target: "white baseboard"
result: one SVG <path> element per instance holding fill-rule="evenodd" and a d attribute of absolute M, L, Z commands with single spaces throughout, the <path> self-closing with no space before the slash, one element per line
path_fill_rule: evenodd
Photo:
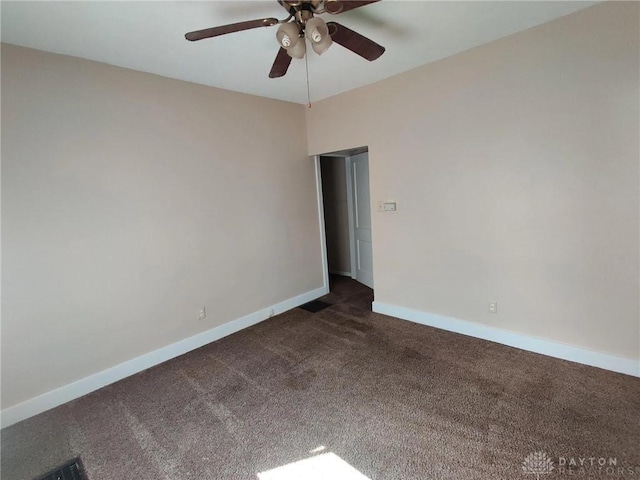
<path fill-rule="evenodd" d="M 75 399 L 132 375 L 188 352 L 263 321 L 275 314 L 279 314 L 313 300 L 328 293 L 328 287 L 324 286 L 289 299 L 193 336 L 140 356 L 105 370 L 32 398 L 14 406 L 2 410 L 0 424 L 4 428 Z"/>
<path fill-rule="evenodd" d="M 557 358 L 629 375 L 640 377 L 640 359 L 633 359 L 601 353 L 582 348 L 548 340 L 529 336 L 502 329 L 433 314 L 385 303 L 374 301 L 372 307 L 375 312 L 433 327 L 478 338 Z"/>

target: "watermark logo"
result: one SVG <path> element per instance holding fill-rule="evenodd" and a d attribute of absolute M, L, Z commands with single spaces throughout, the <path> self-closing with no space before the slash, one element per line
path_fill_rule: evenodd
<path fill-rule="evenodd" d="M 625 478 L 632 477 L 640 479 L 640 465 L 624 465 L 619 462 L 617 457 L 599 456 L 566 456 L 552 457 L 542 451 L 537 451 L 529 454 L 522 463 L 522 472 L 526 475 L 535 475 L 537 480 L 542 476 L 554 473 L 554 479 L 566 475 L 573 477 L 590 478 Z"/>
<path fill-rule="evenodd" d="M 536 475 L 536 480 L 540 480 L 540 475 L 551 474 L 555 466 L 553 461 L 545 452 L 539 451 L 530 453 L 523 461 L 522 469 L 525 474 L 532 474 Z"/>

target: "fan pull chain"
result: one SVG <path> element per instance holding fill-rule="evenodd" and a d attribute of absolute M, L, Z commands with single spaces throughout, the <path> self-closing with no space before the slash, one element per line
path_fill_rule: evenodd
<path fill-rule="evenodd" d="M 307 84 L 308 104 L 307 106 L 310 110 L 311 106 L 310 92 L 309 73 L 308 58 L 308 54 L 305 54 L 306 74 Z"/>

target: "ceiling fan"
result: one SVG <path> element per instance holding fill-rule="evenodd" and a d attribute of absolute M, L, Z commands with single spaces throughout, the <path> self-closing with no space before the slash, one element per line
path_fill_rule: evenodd
<path fill-rule="evenodd" d="M 288 11 L 289 15 L 286 19 L 282 20 L 275 18 L 265 18 L 209 28 L 187 33 L 184 37 L 190 41 L 195 41 L 241 31 L 280 24 L 276 35 L 280 48 L 269 74 L 270 78 L 284 77 L 293 58 L 299 59 L 304 57 L 306 53 L 306 37 L 309 41 L 314 52 L 321 55 L 335 42 L 371 62 L 384 54 L 385 48 L 366 37 L 335 22 L 325 22 L 315 15 L 325 13 L 334 15 L 374 3 L 381 0 L 358 1 L 346 0 L 322 0 L 292 1 L 278 0 L 278 3 Z"/>

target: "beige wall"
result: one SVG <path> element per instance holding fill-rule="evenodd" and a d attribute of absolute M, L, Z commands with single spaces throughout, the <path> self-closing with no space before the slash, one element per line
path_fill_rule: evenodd
<path fill-rule="evenodd" d="M 377 301 L 458 318 L 625 357 L 640 358 L 639 293 L 639 4 L 609 2 L 392 78 L 315 104 L 307 113 L 307 131 L 323 131 L 305 140 L 304 107 L 181 82 L 88 61 L 2 45 L 2 409 L 322 285 L 322 276 L 313 166 L 307 155 L 369 145 L 372 200 L 397 199 L 399 212 L 373 215 L 374 257 Z M 487 313 L 488 300 L 499 301 L 499 315 Z M 207 305 L 207 320 L 195 321 L 197 308 Z"/>
<path fill-rule="evenodd" d="M 3 408 L 221 324 L 322 286 L 322 271 L 313 161 L 307 157 L 304 106 L 229 92 L 60 55 L 2 45 L 2 404 Z M 207 306 L 207 319 L 196 321 L 198 308 Z"/>
<path fill-rule="evenodd" d="M 326 156 L 321 158 L 322 187 L 328 264 L 329 272 L 343 274 L 351 272 L 350 248 L 346 176 L 346 160 L 342 157 L 332 157 Z"/>
<path fill-rule="evenodd" d="M 307 132 L 322 131 L 322 135 L 309 135 L 309 153 L 316 154 L 369 145 L 372 202 L 388 198 L 397 199 L 400 210 L 392 214 L 372 213 L 376 301 L 461 319 L 629 358 L 640 358 L 639 265 L 639 4 L 635 2 L 607 2 L 529 30 L 366 87 L 316 103 L 307 113 Z M 488 314 L 487 302 L 498 300 L 499 314 Z"/>

